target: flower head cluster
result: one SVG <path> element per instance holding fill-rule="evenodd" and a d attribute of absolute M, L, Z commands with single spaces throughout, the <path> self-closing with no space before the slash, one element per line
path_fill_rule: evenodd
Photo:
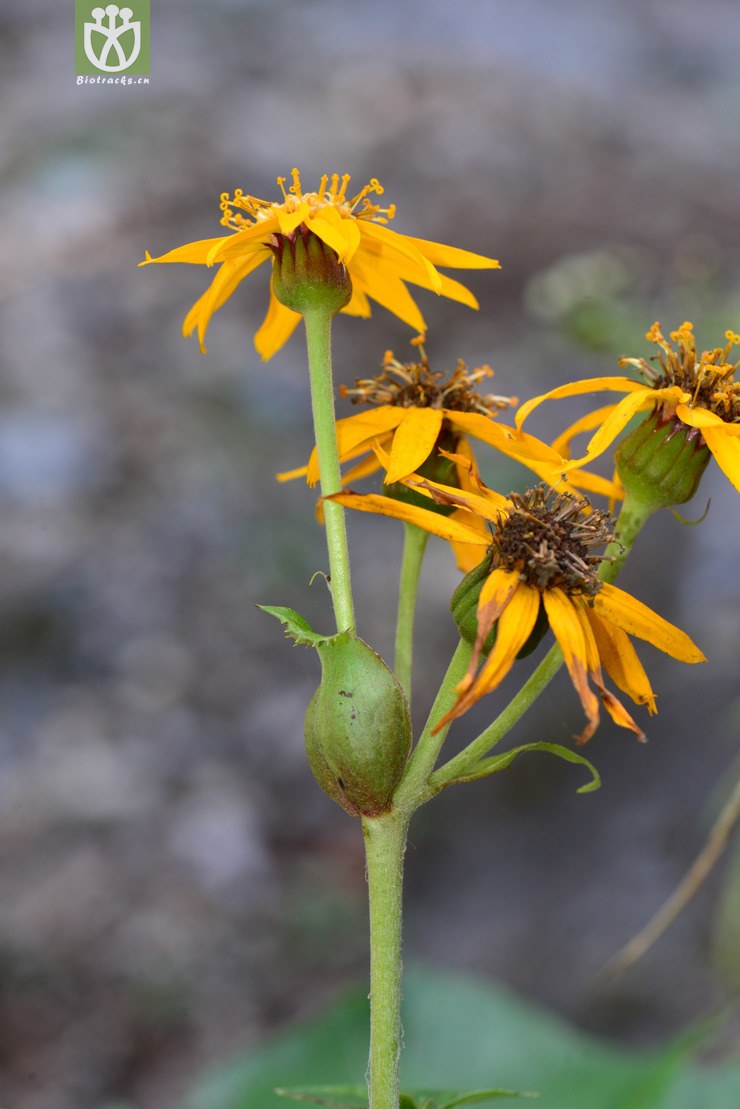
<path fill-rule="evenodd" d="M 154 259 L 147 253 L 144 264 L 180 262 L 219 267 L 211 285 L 188 312 L 183 325 L 184 336 L 196 332 L 202 349 L 211 317 L 224 304 L 244 278 L 268 260 L 281 259 L 285 245 L 295 243 L 297 236 L 315 235 L 337 258 L 351 280 L 351 297 L 340 311 L 365 318 L 371 314 L 370 300 L 379 303 L 417 331 L 426 331 L 424 319 L 406 284 L 414 284 L 477 309 L 477 300 L 465 286 L 441 273 L 436 268 L 499 268 L 498 261 L 472 252 L 396 233 L 386 225 L 395 217 L 395 206 L 382 207 L 371 198 L 384 194 L 381 184 L 374 178 L 353 196 L 349 194 L 350 175 L 324 175 L 315 191 L 303 192 L 298 169 L 293 170 L 292 183 L 286 189 L 286 178 L 277 178 L 282 197 L 277 201 L 262 200 L 238 190 L 221 195 L 221 222 L 229 234 L 188 244 Z M 264 360 L 269 359 L 288 339 L 302 317 L 279 300 L 271 283 L 268 312 L 255 337 L 255 345 Z"/>
<path fill-rule="evenodd" d="M 344 486 L 384 469 L 384 484 L 391 487 L 415 472 L 469 489 L 468 475 L 474 462 L 471 440 L 485 443 L 544 478 L 552 478 L 560 472 L 566 462 L 558 452 L 529 434 L 496 421 L 497 414 L 518 404 L 516 397 L 478 393 L 479 384 L 495 373 L 487 364 L 471 370 L 461 359 L 448 375 L 431 370 L 421 335 L 411 342 L 418 349 L 418 359 L 401 363 L 390 350 L 385 353 L 382 371 L 376 377 L 357 379 L 354 388 L 340 387 L 341 394 L 357 405 L 370 405 L 367 409 L 337 421 L 336 427 L 340 462 L 358 460 L 343 476 Z M 570 488 L 585 488 L 612 498 L 619 494 L 614 484 L 597 475 L 580 472 L 572 474 Z M 315 447 L 306 466 L 277 475 L 282 482 L 304 476 L 311 487 L 319 481 L 318 457 Z M 480 560 L 480 553 L 466 545 L 453 544 L 460 569 L 468 570 Z M 458 455 L 465 460 L 460 466 L 451 460 Z M 480 542 L 487 542 L 484 525 Z"/>
<path fill-rule="evenodd" d="M 532 436 L 493 421 L 499 412 L 517 403 L 517 398 L 490 394 L 482 395 L 475 390 L 479 382 L 494 375 L 487 364 L 471 371 L 461 359 L 448 377 L 438 371 L 432 372 L 420 337 L 412 341 L 419 351 L 418 360 L 401 363 L 390 350 L 385 353 L 382 372 L 373 378 L 358 379 L 354 388 L 341 387 L 341 394 L 357 405 L 366 404 L 372 407 L 336 422 L 340 462 L 363 457 L 363 461 L 345 474 L 345 483 L 381 469 L 381 462 L 373 450 L 377 444 L 387 452 L 385 483 L 392 484 L 416 471 L 436 454 L 442 438 L 447 449 L 458 450 L 468 438 L 474 438 L 523 461 L 531 460 L 552 471 L 562 464 L 561 456 Z M 307 466 L 279 475 L 281 481 L 304 475 L 309 485 L 315 485 L 319 478 L 317 453 L 314 448 Z"/>

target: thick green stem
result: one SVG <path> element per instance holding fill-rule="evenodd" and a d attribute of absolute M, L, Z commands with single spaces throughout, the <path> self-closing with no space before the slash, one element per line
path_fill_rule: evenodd
<path fill-rule="evenodd" d="M 405 523 L 403 555 L 400 575 L 399 596 L 395 645 L 395 669 L 396 675 L 410 703 L 411 694 L 414 620 L 420 572 L 428 539 L 430 534 L 414 524 Z"/>
<path fill-rule="evenodd" d="M 400 1075 L 402 966 L 401 957 L 403 866 L 409 816 L 395 811 L 377 818 L 363 818 L 362 823 L 366 851 L 370 925 L 370 1003 L 371 1021 L 370 1052 L 367 1076 L 369 1095 L 369 1109 L 398 1109 L 400 1096 Z"/>
<path fill-rule="evenodd" d="M 616 523 L 616 530 L 619 535 L 619 541 L 609 545 L 605 553 L 607 557 L 612 557 L 614 561 L 604 561 L 600 568 L 600 576 L 602 580 L 610 583 L 615 580 L 632 548 L 638 534 L 655 508 L 626 493 L 624 501 Z"/>
<path fill-rule="evenodd" d="M 324 498 L 341 491 L 341 477 L 336 436 L 334 397 L 331 358 L 331 334 L 332 312 L 322 308 L 314 308 L 304 312 L 308 353 L 315 438 L 319 464 L 321 493 Z M 346 531 L 343 506 L 324 499 L 323 507 L 330 571 L 330 586 L 338 632 L 353 629 L 355 624 Z"/>
<path fill-rule="evenodd" d="M 431 776 L 429 785 L 434 794 L 470 770 L 478 760 L 484 757 L 490 749 L 498 743 L 519 720 L 559 670 L 563 662 L 563 656 L 560 647 L 556 642 L 521 689 L 491 725 L 486 729 L 458 755 L 449 761 Z"/>
<path fill-rule="evenodd" d="M 435 700 L 423 731 L 406 767 L 402 780 L 393 796 L 396 809 L 410 813 L 432 796 L 434 791 L 430 791 L 428 783 L 448 731 L 449 724 L 433 736 L 432 728 L 454 705 L 456 698 L 456 687 L 466 672 L 472 655 L 472 646 L 461 639 L 458 644 Z"/>
<path fill-rule="evenodd" d="M 563 658 L 561 649 L 556 642 L 527 681 L 495 721 L 462 751 L 430 776 L 429 785 L 432 794 L 437 792 L 470 770 L 496 744 L 508 733 L 542 692 L 562 666 Z M 614 556 L 614 561 L 603 561 L 599 572 L 603 581 L 614 582 L 639 533 L 652 512 L 652 508 L 626 496 L 616 526 L 620 541 L 609 546 L 605 554 Z"/>

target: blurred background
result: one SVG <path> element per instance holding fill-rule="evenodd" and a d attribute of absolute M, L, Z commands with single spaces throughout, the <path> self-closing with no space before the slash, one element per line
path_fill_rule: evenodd
<path fill-rule="evenodd" d="M 0 348 L 0 1097 L 8 1109 L 97 1109 L 119 1103 L 155 1108 L 179 1105 L 204 1068 L 319 1010 L 344 986 L 367 976 L 363 859 L 359 828 L 315 787 L 303 757 L 302 716 L 319 674 L 315 657 L 288 644 L 256 603 L 291 604 L 319 628 L 331 627 L 329 597 L 314 573 L 326 565 L 312 494 L 301 482 L 276 486 L 274 472 L 302 464 L 312 444 L 304 350 L 300 332 L 266 365 L 251 344 L 267 303 L 266 273 L 245 282 L 212 323 L 206 357 L 180 335 L 181 319 L 210 279 L 202 267 L 135 268 L 144 255 L 219 233 L 218 195 L 237 187 L 269 199 L 295 164 L 310 189 L 324 172 L 349 172 L 358 187 L 376 175 L 399 210 L 394 229 L 500 257 L 502 271 L 459 274 L 481 300 L 478 314 L 420 292 L 433 368 L 491 362 L 497 391 L 525 398 L 568 379 L 617 371 L 618 355 L 647 355 L 646 328 L 694 320 L 700 348 L 721 345 L 726 327 L 739 329 L 740 9 L 734 1 L 544 0 L 341 4 L 336 0 L 153 0 L 150 86 L 76 86 L 71 11 L 34 0 L 6 0 L 0 15 Z M 699 641 L 711 663 L 690 668 L 642 649 L 660 703 L 645 747 L 606 720 L 586 751 L 604 776 L 601 792 L 579 796 L 580 770 L 536 755 L 493 780 L 449 791 L 416 816 L 408 858 L 407 961 L 422 960 L 503 981 L 579 1024 L 622 1043 L 650 1045 L 719 1005 L 739 979 L 728 938 L 726 863 L 637 971 L 598 987 L 599 968 L 658 908 L 695 856 L 737 770 L 740 516 L 736 493 L 713 463 L 685 516 L 706 521 L 687 528 L 666 511 L 650 522 L 621 582 Z M 390 658 L 401 527 L 356 515 L 349 522 L 361 635 Z M 459 577 L 444 543 L 432 541 L 421 587 L 414 714 L 422 720 L 456 641 L 447 603 Z M 379 308 L 368 322 L 341 317 L 334 331 L 338 381 L 375 374 L 386 347 L 407 358 L 409 329 Z M 567 742 L 582 725 L 580 704 L 562 674 L 511 738 Z M 595 403 L 591 398 L 543 407 L 529 429 L 549 437 Z M 453 745 L 478 733 L 507 691 L 456 726 Z M 487 460 L 485 474 L 501 488 L 521 488 L 525 473 Z"/>

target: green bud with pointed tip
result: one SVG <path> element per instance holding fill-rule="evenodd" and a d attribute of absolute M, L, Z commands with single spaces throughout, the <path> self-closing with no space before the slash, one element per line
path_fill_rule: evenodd
<path fill-rule="evenodd" d="M 481 589 L 491 570 L 491 555 L 488 551 L 483 560 L 460 581 L 451 598 L 450 607 L 453 619 L 463 640 L 471 645 L 475 644 L 478 629 L 477 610 Z M 494 626 L 489 635 L 484 648 L 484 653 L 488 654 L 495 641 L 496 630 Z"/>
<path fill-rule="evenodd" d="M 322 670 L 321 682 L 309 705 L 305 720 L 305 740 L 309 764 L 319 785 L 334 800 L 353 815 L 377 816 L 391 808 L 393 793 L 402 776 L 411 745 L 411 722 L 408 704 L 400 683 L 377 653 L 349 630 L 330 637 L 315 632 L 303 617 L 288 607 L 259 605 L 260 609 L 277 618 L 283 624 L 286 636 L 298 644 L 313 647 L 318 651 Z"/>
<path fill-rule="evenodd" d="M 402 775 L 411 745 L 411 724 L 408 704 L 399 682 L 378 654 L 351 632 L 344 632 L 316 644 L 322 667 L 321 682 L 309 705 L 305 720 L 305 738 L 308 761 L 317 782 L 330 797 L 353 815 L 376 816 L 391 809 L 393 793 Z"/>
<path fill-rule="evenodd" d="M 453 594 L 450 604 L 451 613 L 463 640 L 473 646 L 476 642 L 478 627 L 477 611 L 481 590 L 491 570 L 491 556 L 489 551 L 480 563 L 463 578 Z M 525 658 L 534 651 L 547 631 L 549 626 L 544 606 L 541 601 L 535 624 L 527 640 L 517 655 L 519 659 Z M 483 647 L 482 654 L 487 655 L 494 646 L 498 624 L 494 624 Z"/>
<path fill-rule="evenodd" d="M 345 264 L 339 260 L 337 253 L 304 225 L 300 225 L 291 235 L 275 235 L 273 245 L 273 291 L 278 301 L 290 309 L 301 314 L 320 307 L 335 314 L 348 304 L 352 294 L 352 283 Z"/>
<path fill-rule="evenodd" d="M 674 416 L 666 416 L 657 408 L 637 426 L 619 445 L 615 453 L 615 462 L 618 474 L 628 494 L 651 512 L 663 507 L 670 507 L 687 502 L 695 493 L 711 456 L 698 428 L 688 426 Z"/>

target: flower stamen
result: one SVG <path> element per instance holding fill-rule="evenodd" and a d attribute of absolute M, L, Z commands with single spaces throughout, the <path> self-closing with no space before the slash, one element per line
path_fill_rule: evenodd
<path fill-rule="evenodd" d="M 730 361 L 730 353 L 734 347 L 740 345 L 740 336 L 729 329 L 725 334 L 726 346 L 704 351 L 698 357 L 692 323 L 686 321 L 669 335 L 676 349 L 665 339 L 657 322 L 646 333 L 647 340 L 654 343 L 661 349 L 650 361 L 659 363 L 660 371 L 642 358 L 621 358 L 620 365 L 633 365 L 652 388 L 660 389 L 677 386 L 691 395 L 689 408 L 704 408 L 731 423 L 740 422 L 740 383 L 733 380 L 740 361 Z"/>
<path fill-rule="evenodd" d="M 524 583 L 540 590 L 559 588 L 571 595 L 594 596 L 603 585 L 596 572 L 606 556 L 594 553 L 616 539 L 613 519 L 609 513 L 591 508 L 588 499 L 569 493 L 557 493 L 542 483 L 522 494 L 510 493 L 506 512 L 501 514 L 492 539 L 492 564 L 519 575 Z"/>
<path fill-rule="evenodd" d="M 494 376 L 491 366 L 483 365 L 472 370 L 460 358 L 456 367 L 446 379 L 440 371 L 431 371 L 421 335 L 411 341 L 419 352 L 419 361 L 401 363 L 390 350 L 385 352 L 382 372 L 374 378 L 357 379 L 354 388 L 339 386 L 342 397 L 349 397 L 354 405 L 363 403 L 392 406 L 443 409 L 462 412 L 475 412 L 493 418 L 498 412 L 518 404 L 518 398 L 492 394 L 481 395 L 474 388 L 481 380 Z"/>

